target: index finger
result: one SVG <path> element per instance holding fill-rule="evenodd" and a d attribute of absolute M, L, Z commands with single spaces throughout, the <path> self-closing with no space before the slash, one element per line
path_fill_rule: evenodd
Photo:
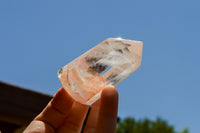
<path fill-rule="evenodd" d="M 54 129 L 56 130 L 62 123 L 64 120 L 69 114 L 72 107 L 72 105 L 74 101 L 71 97 L 64 89 L 65 88 L 60 88 L 53 98 L 48 104 L 45 108 L 35 119 L 35 120 L 39 121 L 43 121 L 45 123 L 49 125 Z"/>

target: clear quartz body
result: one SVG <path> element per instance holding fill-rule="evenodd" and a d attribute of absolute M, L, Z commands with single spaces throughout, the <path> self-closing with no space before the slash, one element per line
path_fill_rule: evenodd
<path fill-rule="evenodd" d="M 142 55 L 143 43 L 139 41 L 127 40 L 119 38 L 109 38 L 107 39 L 88 51 L 71 62 L 63 67 L 58 71 L 58 76 L 62 85 L 67 92 L 71 95 L 73 99 L 83 104 L 90 105 L 100 98 L 101 90 L 105 87 L 109 85 L 113 85 L 114 86 L 124 79 L 136 70 L 141 64 Z"/>

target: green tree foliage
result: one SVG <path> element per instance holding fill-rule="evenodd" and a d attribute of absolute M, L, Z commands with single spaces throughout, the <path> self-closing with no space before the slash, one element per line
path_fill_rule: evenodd
<path fill-rule="evenodd" d="M 182 129 L 184 130 L 178 133 L 189 133 L 189 128 L 188 127 L 184 129 Z"/>
<path fill-rule="evenodd" d="M 173 126 L 169 125 L 168 124 L 166 121 L 161 119 L 162 118 L 157 118 L 156 121 L 152 121 L 148 119 L 140 120 L 137 121 L 133 118 L 127 118 L 122 121 L 118 123 L 117 128 L 117 133 L 177 133 L 174 130 Z"/>

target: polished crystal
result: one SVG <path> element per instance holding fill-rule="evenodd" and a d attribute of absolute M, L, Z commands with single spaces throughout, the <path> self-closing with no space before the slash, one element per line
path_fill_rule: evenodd
<path fill-rule="evenodd" d="M 63 67 L 58 71 L 58 76 L 62 85 L 67 92 L 77 101 L 83 104 L 89 105 L 93 103 L 100 98 L 101 91 L 105 86 L 112 85 L 114 86 L 124 79 L 136 70 L 141 64 L 143 44 L 141 41 L 136 41 L 119 38 L 109 38 L 107 39 L 88 51 L 71 62 Z"/>

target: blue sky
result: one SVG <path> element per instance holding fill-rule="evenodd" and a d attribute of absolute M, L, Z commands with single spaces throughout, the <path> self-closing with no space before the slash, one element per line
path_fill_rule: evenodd
<path fill-rule="evenodd" d="M 170 0 L 166 1 L 156 0 L 147 1 L 141 0 L 103 0 L 99 1 L 93 0 L 78 1 L 78 0 L 59 1 L 45 0 L 41 1 L 37 0 L 6 0 L 0 2 L 0 80 L 41 92 L 53 95 L 61 85 L 57 77 L 57 70 L 61 67 L 107 38 L 112 37 L 119 37 L 135 40 L 139 40 L 144 42 L 143 56 L 142 65 L 136 72 L 120 83 L 117 87 L 119 91 L 119 111 L 118 115 L 123 118 L 130 116 L 137 118 L 146 118 L 154 119 L 159 116 L 168 121 L 178 131 L 187 126 L 190 128 L 190 133 L 195 133 L 200 132 L 199 124 L 200 122 L 200 77 L 199 79 L 200 71 L 200 54 L 199 49 L 200 21 L 199 8 L 200 2 L 196 0 Z"/>

